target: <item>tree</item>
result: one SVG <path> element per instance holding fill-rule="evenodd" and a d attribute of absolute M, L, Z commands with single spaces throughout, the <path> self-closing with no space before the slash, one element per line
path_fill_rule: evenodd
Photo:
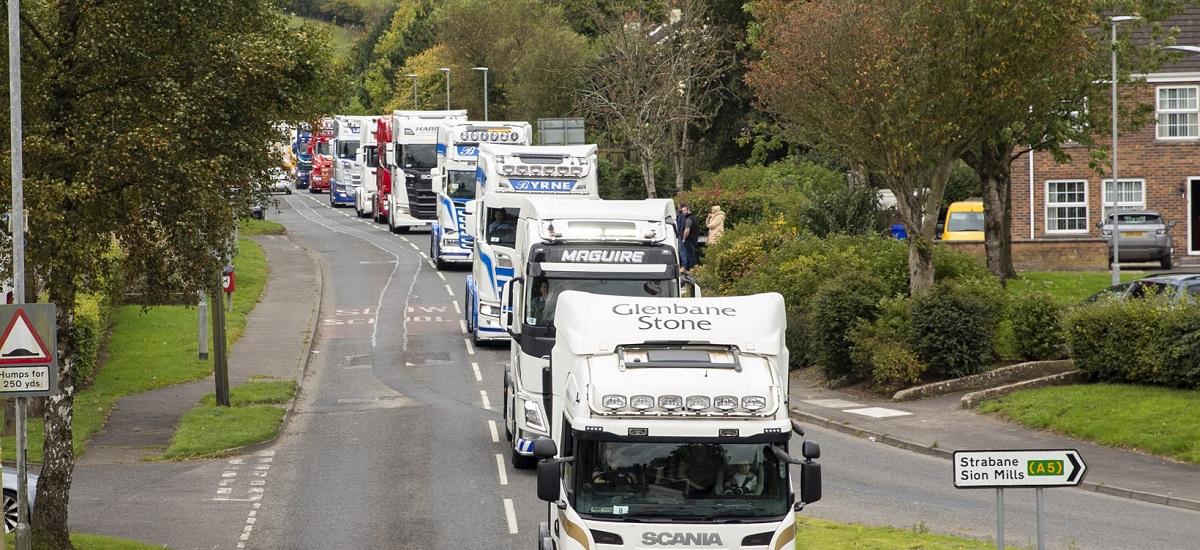
<path fill-rule="evenodd" d="M 1039 0 L 1017 3 L 994 0 L 881 0 L 865 4 L 848 0 L 818 0 L 804 3 L 764 0 L 753 5 L 758 22 L 754 43 L 764 52 L 761 60 L 753 63 L 747 79 L 755 88 L 760 106 L 775 116 L 800 142 L 828 147 L 845 153 L 880 178 L 897 196 L 899 212 L 908 228 L 910 288 L 915 294 L 932 286 L 932 243 L 942 196 L 954 163 L 965 153 L 995 135 L 1036 100 L 1022 84 L 1039 79 L 1053 79 L 1063 64 L 1045 62 L 1048 56 L 1085 59 L 1091 39 L 1085 31 L 1095 19 L 1085 0 Z"/>
<path fill-rule="evenodd" d="M 35 548 L 70 548 L 67 509 L 74 461 L 71 424 L 74 399 L 73 371 L 78 347 L 70 331 L 79 294 L 99 291 L 114 276 L 137 289 L 150 304 L 215 288 L 238 217 L 253 204 L 268 201 L 266 170 L 279 161 L 269 154 L 270 143 L 281 140 L 278 122 L 314 118 L 313 99 L 331 94 L 329 38 L 309 27 L 289 28 L 275 3 L 269 0 L 187 3 L 144 0 L 93 3 L 43 0 L 22 3 L 22 38 L 25 200 L 30 214 L 26 264 L 58 312 L 59 394 L 50 397 L 45 416 L 44 459 L 32 524 Z M 2 197 L 12 196 L 6 180 Z"/>
<path fill-rule="evenodd" d="M 705 128 L 717 111 L 717 101 L 723 92 L 722 77 L 729 67 L 729 58 L 722 50 L 720 41 L 707 26 L 707 14 L 702 2 L 674 2 L 675 10 L 666 10 L 667 18 L 658 20 L 647 17 L 643 12 L 629 12 L 621 20 L 611 22 L 605 33 L 597 39 L 598 56 L 586 70 L 586 81 L 579 97 L 581 111 L 605 128 L 614 139 L 623 141 L 638 153 L 648 197 L 657 197 L 653 163 L 665 152 L 672 152 L 678 175 L 682 177 L 688 126 L 698 124 Z"/>

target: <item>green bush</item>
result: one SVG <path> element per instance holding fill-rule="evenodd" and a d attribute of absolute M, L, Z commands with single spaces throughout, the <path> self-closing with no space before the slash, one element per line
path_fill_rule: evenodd
<path fill-rule="evenodd" d="M 813 358 L 828 378 L 837 380 L 858 381 L 868 377 L 870 373 L 856 368 L 851 356 L 852 341 L 847 336 L 851 329 L 859 323 L 873 321 L 878 315 L 880 301 L 889 294 L 886 286 L 878 277 L 847 271 L 821 285 L 812 299 L 810 327 L 809 333 Z"/>
<path fill-rule="evenodd" d="M 866 234 L 882 234 L 885 228 L 884 220 L 887 214 L 880 210 L 878 194 L 874 188 L 861 187 L 853 188 L 842 186 L 815 196 L 809 201 L 802 205 L 798 212 L 799 226 L 820 238 L 833 234 L 861 235 Z"/>
<path fill-rule="evenodd" d="M 1159 385 L 1181 388 L 1200 389 L 1200 304 L 1172 305 L 1163 297 L 1151 297 L 1144 299 L 1104 302 L 1074 309 L 1066 317 L 1067 341 L 1076 366 L 1091 377 L 1101 381 Z"/>
<path fill-rule="evenodd" d="M 851 358 L 857 370 L 869 372 L 876 391 L 891 392 L 909 386 L 919 381 L 927 368 L 907 345 L 907 333 L 910 322 L 910 300 L 906 297 L 899 296 L 880 300 L 879 315 L 873 322 L 860 321 L 848 332 L 847 337 L 851 343 Z"/>
<path fill-rule="evenodd" d="M 936 283 L 931 290 L 913 297 L 909 343 L 921 361 L 929 365 L 930 373 L 940 377 L 954 378 L 981 372 L 992 361 L 994 337 L 1003 295 L 998 286 L 990 288 L 985 280 L 966 280 Z"/>
<path fill-rule="evenodd" d="M 1013 348 L 1020 359 L 1035 361 L 1061 358 L 1064 352 L 1065 338 L 1062 326 L 1062 308 L 1050 294 L 1039 290 L 1017 294 L 1010 297 L 1007 318 L 1011 326 Z"/>

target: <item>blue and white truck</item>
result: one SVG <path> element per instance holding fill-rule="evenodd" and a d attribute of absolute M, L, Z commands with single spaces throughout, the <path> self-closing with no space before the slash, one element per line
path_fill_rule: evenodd
<path fill-rule="evenodd" d="M 363 116 L 337 115 L 334 119 L 336 126 L 336 131 L 331 141 L 331 148 L 333 152 L 333 174 L 330 183 L 329 203 L 334 208 L 354 204 L 355 188 L 360 185 L 361 169 L 356 156 L 361 145 L 363 132 L 370 132 L 373 117 Z"/>
<path fill-rule="evenodd" d="M 466 235 L 464 210 L 466 203 L 476 197 L 476 168 L 479 145 L 485 143 L 508 145 L 527 145 L 531 139 L 532 127 L 528 122 L 467 122 L 443 123 L 439 130 L 437 142 L 437 165 L 431 172 L 433 192 L 437 195 L 436 218 L 431 227 L 430 256 L 438 270 L 448 267 L 451 263 L 471 263 L 473 256 L 473 241 Z"/>
<path fill-rule="evenodd" d="M 570 146 L 509 146 L 486 143 L 480 145 L 476 171 L 476 199 L 468 202 L 464 212 L 467 233 L 474 243 L 472 271 L 467 277 L 464 310 L 467 331 L 475 343 L 509 340 L 507 328 L 500 323 L 500 291 L 512 277 L 515 263 L 523 262 L 515 248 L 516 222 L 522 202 L 526 197 L 539 195 L 562 197 L 581 200 L 599 200 L 597 173 L 597 146 L 593 144 Z"/>

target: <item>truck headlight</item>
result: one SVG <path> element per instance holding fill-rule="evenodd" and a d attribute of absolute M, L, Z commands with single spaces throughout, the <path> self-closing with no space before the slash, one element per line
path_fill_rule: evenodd
<path fill-rule="evenodd" d="M 525 420 L 528 427 L 542 431 L 546 431 L 545 425 L 543 421 L 539 406 L 535 401 L 523 400 L 523 406 L 525 414 Z"/>
<path fill-rule="evenodd" d="M 742 407 L 748 410 L 753 411 L 763 409 L 766 405 L 766 398 L 762 396 L 744 396 L 741 400 Z"/>
<path fill-rule="evenodd" d="M 480 315 L 490 316 L 495 317 L 499 315 L 499 307 L 487 304 L 480 304 L 479 309 Z"/>
<path fill-rule="evenodd" d="M 624 395 L 610 394 L 602 396 L 601 401 L 601 405 L 609 409 L 614 410 L 624 408 L 627 404 L 627 399 Z"/>

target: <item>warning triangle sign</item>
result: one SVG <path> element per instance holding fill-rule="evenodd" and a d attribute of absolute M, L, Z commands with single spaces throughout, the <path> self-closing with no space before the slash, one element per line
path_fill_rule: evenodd
<path fill-rule="evenodd" d="M 10 365 L 14 364 L 27 365 L 48 364 L 52 362 L 53 358 L 48 350 L 23 309 L 17 309 L 0 338 L 0 365 Z"/>

